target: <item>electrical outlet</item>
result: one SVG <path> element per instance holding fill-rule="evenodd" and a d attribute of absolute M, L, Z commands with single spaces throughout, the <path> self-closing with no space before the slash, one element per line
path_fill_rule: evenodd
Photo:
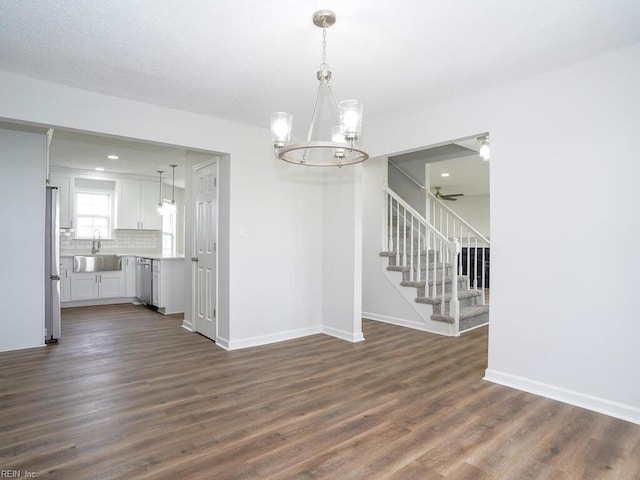
<path fill-rule="evenodd" d="M 296 303 L 296 311 L 300 311 L 302 308 L 302 301 L 300 300 L 299 299 Z"/>

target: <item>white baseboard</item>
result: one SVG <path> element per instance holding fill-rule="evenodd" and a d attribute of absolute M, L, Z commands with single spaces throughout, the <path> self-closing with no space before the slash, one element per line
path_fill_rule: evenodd
<path fill-rule="evenodd" d="M 232 348 L 229 347 L 229 340 L 223 337 L 218 336 L 216 339 L 215 344 L 221 348 L 227 351 L 228 351 Z"/>
<path fill-rule="evenodd" d="M 488 381 L 556 400 L 590 410 L 640 425 L 640 408 L 589 395 L 522 377 L 490 369 L 486 369 L 484 379 Z"/>
<path fill-rule="evenodd" d="M 364 337 L 362 331 L 353 333 L 353 334 L 346 331 L 341 330 L 330 327 L 324 326 L 322 328 L 322 333 L 341 339 L 347 341 L 354 343 L 364 341 Z"/>
<path fill-rule="evenodd" d="M 186 320 L 183 320 L 182 327 L 190 332 L 194 332 L 193 325 L 192 323 Z"/>
<path fill-rule="evenodd" d="M 284 341 L 295 339 L 320 333 L 323 333 L 321 325 L 314 327 L 310 327 L 261 336 L 229 341 L 229 340 L 219 338 L 217 343 L 225 341 L 225 345 L 220 344 L 221 347 L 230 350 L 234 350 L 269 344 Z"/>
<path fill-rule="evenodd" d="M 448 336 L 452 336 L 452 328 L 450 324 L 442 322 L 437 322 L 429 321 L 434 324 L 433 327 L 422 322 L 417 322 L 400 318 L 392 317 L 369 312 L 362 312 L 362 317 L 366 319 L 382 322 L 405 327 L 436 334 Z"/>
<path fill-rule="evenodd" d="M 140 304 L 135 297 L 116 297 L 112 298 L 108 298 L 85 300 L 79 300 L 67 302 L 61 302 L 60 306 L 62 309 L 67 308 L 79 307 L 92 306 L 107 305 L 122 304 L 128 303 L 136 305 L 140 305 Z"/>

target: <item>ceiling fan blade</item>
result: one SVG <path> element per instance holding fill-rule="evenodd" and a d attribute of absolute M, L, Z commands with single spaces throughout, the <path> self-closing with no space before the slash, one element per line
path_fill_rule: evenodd
<path fill-rule="evenodd" d="M 443 196 L 453 197 L 457 197 L 464 196 L 463 192 L 458 194 L 447 194 Z"/>
<path fill-rule="evenodd" d="M 444 196 L 443 195 L 442 200 L 449 201 L 457 201 L 457 198 L 447 197 L 449 196 Z"/>

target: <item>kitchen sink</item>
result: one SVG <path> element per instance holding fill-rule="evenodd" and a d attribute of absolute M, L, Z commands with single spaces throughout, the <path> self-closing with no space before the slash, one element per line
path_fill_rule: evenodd
<path fill-rule="evenodd" d="M 78 255 L 73 257 L 73 272 L 91 272 L 114 271 L 122 270 L 122 260 L 120 255 L 109 255 L 111 254 L 102 255 L 96 254 L 98 255 Z"/>

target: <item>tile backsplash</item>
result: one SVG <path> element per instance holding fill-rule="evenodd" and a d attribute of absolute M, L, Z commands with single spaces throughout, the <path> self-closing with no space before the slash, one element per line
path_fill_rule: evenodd
<path fill-rule="evenodd" d="M 162 249 L 162 236 L 161 231 L 149 230 L 115 230 L 111 239 L 102 239 L 100 253 L 107 253 L 111 252 L 116 253 L 160 253 Z M 92 239 L 83 239 L 77 240 L 72 237 L 62 234 L 60 242 L 60 254 L 84 252 L 90 253 L 92 248 Z"/>

